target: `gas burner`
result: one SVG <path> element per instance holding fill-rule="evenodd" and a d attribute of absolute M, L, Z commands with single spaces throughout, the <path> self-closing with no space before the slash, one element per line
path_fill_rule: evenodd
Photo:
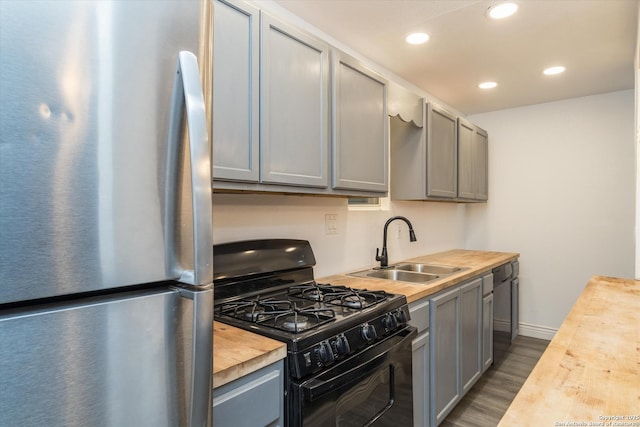
<path fill-rule="evenodd" d="M 244 299 L 236 301 L 224 303 L 218 307 L 219 312 L 235 318 L 242 319 L 254 323 L 256 323 L 266 318 L 270 318 L 284 311 L 289 311 L 294 309 L 293 303 L 289 301 L 276 300 L 272 298 L 262 299 L 259 297 L 253 300 Z"/>
<path fill-rule="evenodd" d="M 350 308 L 362 308 L 364 303 L 365 303 L 365 299 L 362 297 L 358 295 L 350 295 L 343 297 L 341 300 L 341 304 Z"/>
<path fill-rule="evenodd" d="M 292 315 L 288 315 L 282 322 L 282 328 L 288 331 L 293 332 L 297 332 L 303 330 L 308 329 L 310 324 L 309 318 L 304 316 L 299 316 L 296 312 Z"/>
<path fill-rule="evenodd" d="M 331 321 L 335 319 L 335 313 L 332 309 L 322 308 L 316 309 L 312 308 L 302 309 L 295 308 L 292 310 L 276 313 L 273 318 L 266 318 L 258 322 L 288 332 L 299 333 L 311 329 Z"/>

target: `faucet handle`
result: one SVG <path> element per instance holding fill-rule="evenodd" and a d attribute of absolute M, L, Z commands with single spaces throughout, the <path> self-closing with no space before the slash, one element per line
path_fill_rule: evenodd
<path fill-rule="evenodd" d="M 381 261 L 382 259 L 383 258 L 379 256 L 379 248 L 376 248 L 376 255 L 375 257 L 376 261 Z"/>

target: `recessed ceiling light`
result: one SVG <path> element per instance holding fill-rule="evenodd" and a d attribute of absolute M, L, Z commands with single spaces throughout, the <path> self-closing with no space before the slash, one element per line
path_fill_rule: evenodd
<path fill-rule="evenodd" d="M 547 69 L 543 70 L 543 74 L 548 75 L 552 75 L 559 74 L 565 71 L 565 67 L 563 66 L 552 66 L 554 67 L 545 68 Z"/>
<path fill-rule="evenodd" d="M 489 81 L 488 82 L 484 82 L 479 84 L 478 87 L 482 89 L 491 89 L 496 87 L 497 86 L 497 82 Z"/>
<path fill-rule="evenodd" d="M 428 34 L 424 33 L 411 33 L 413 34 L 409 34 L 406 38 L 406 42 L 410 44 L 421 44 L 427 42 L 430 38 Z"/>
<path fill-rule="evenodd" d="M 510 16 L 514 14 L 518 9 L 518 4 L 513 2 L 504 2 L 499 4 L 492 6 L 487 10 L 487 16 L 493 19 L 502 19 Z"/>

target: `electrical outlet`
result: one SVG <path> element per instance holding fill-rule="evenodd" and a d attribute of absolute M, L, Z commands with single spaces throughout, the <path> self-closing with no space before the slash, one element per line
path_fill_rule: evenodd
<path fill-rule="evenodd" d="M 325 217 L 325 230 L 327 235 L 334 235 L 338 234 L 337 219 L 337 214 L 326 214 Z"/>

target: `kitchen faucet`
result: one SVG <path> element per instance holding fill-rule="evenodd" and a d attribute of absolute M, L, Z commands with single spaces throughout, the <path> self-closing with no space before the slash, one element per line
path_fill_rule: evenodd
<path fill-rule="evenodd" d="M 383 239 L 383 245 L 382 252 L 379 256 L 378 251 L 380 250 L 376 247 L 376 261 L 380 261 L 380 268 L 388 268 L 387 238 L 387 230 L 390 223 L 395 220 L 402 220 L 408 225 L 409 229 L 409 233 L 410 241 L 413 242 L 417 241 L 411 222 L 405 217 L 401 216 L 395 216 L 387 220 L 384 226 Z"/>

